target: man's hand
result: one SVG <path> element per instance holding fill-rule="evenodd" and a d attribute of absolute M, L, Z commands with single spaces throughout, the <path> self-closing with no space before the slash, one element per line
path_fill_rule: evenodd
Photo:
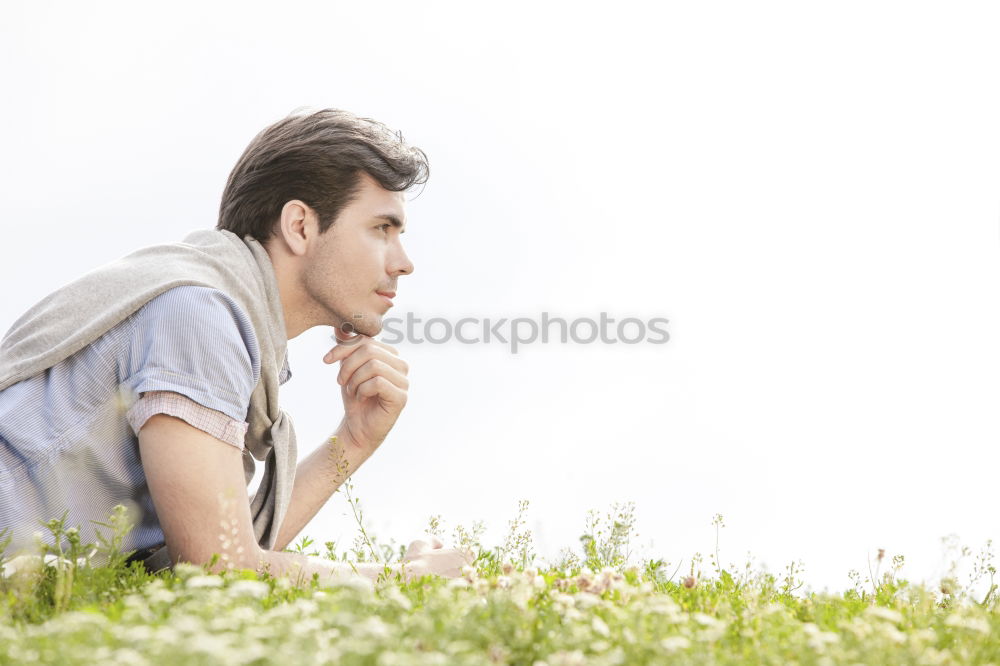
<path fill-rule="evenodd" d="M 359 448 L 366 457 L 371 455 L 385 439 L 406 403 L 409 383 L 407 378 L 408 366 L 399 356 L 394 347 L 361 334 L 348 336 L 335 327 L 334 330 L 339 344 L 325 355 L 324 362 L 330 364 L 340 361 L 341 365 L 337 381 L 341 385 L 345 416 L 337 430 L 337 437 L 346 440 L 348 445 Z"/>
<path fill-rule="evenodd" d="M 455 549 L 444 549 L 441 541 L 432 537 L 430 544 L 421 540 L 416 540 L 410 544 L 403 558 L 403 567 L 405 572 L 414 577 L 418 577 L 428 573 L 450 578 L 460 577 L 462 567 L 472 564 L 475 558 L 471 551 Z"/>

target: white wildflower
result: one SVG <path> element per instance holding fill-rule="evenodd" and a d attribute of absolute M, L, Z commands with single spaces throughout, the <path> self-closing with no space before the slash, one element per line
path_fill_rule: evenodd
<path fill-rule="evenodd" d="M 377 638 L 384 638 L 388 636 L 390 632 L 387 624 L 379 618 L 374 616 L 370 616 L 356 625 L 356 629 L 362 635 L 367 634 Z"/>
<path fill-rule="evenodd" d="M 142 666 L 151 663 L 142 654 L 131 648 L 124 647 L 116 650 L 113 654 L 113 663 L 131 666 Z"/>
<path fill-rule="evenodd" d="M 697 634 L 697 639 L 706 642 L 713 642 L 719 640 L 725 632 L 727 626 L 726 622 L 722 621 L 703 613 L 697 612 L 691 614 L 691 619 L 705 628 Z"/>
<path fill-rule="evenodd" d="M 386 650 L 379 654 L 376 662 L 377 666 L 407 666 L 414 663 L 412 654 L 408 652 Z M 428 659 L 429 655 L 424 652 L 421 663 L 433 663 Z"/>
<path fill-rule="evenodd" d="M 37 555 L 21 555 L 8 560 L 0 569 L 0 576 L 7 577 L 11 577 L 18 574 L 26 574 L 37 573 L 41 571 L 43 567 L 43 563 L 42 558 Z"/>
<path fill-rule="evenodd" d="M 574 650 L 570 652 L 564 651 L 556 652 L 549 656 L 548 663 L 552 666 L 582 666 L 587 663 L 586 657 L 581 650 Z"/>
<path fill-rule="evenodd" d="M 550 596 L 554 602 L 561 605 L 570 606 L 574 605 L 575 601 L 573 596 L 559 592 L 554 593 Z"/>
<path fill-rule="evenodd" d="M 189 588 L 215 588 L 223 586 L 223 581 L 221 577 L 216 575 L 199 575 L 189 578 L 186 582 L 186 586 Z"/>
<path fill-rule="evenodd" d="M 289 633 L 292 636 L 298 636 L 305 637 L 317 635 L 321 630 L 323 626 L 323 622 L 318 617 L 307 617 L 296 622 L 291 625 Z"/>
<path fill-rule="evenodd" d="M 952 614 L 944 621 L 947 626 L 966 629 L 988 635 L 990 632 L 990 625 L 988 621 L 982 617 L 966 616 L 962 616 L 958 614 Z"/>
<path fill-rule="evenodd" d="M 952 658 L 948 650 L 938 650 L 932 647 L 926 647 L 921 654 L 921 662 L 930 666 L 934 666 L 953 663 Z"/>
<path fill-rule="evenodd" d="M 177 595 L 171 590 L 162 585 L 152 589 L 147 589 L 145 592 L 145 596 L 149 603 L 158 603 L 168 605 L 176 601 Z"/>
<path fill-rule="evenodd" d="M 511 600 L 516 606 L 522 610 L 527 610 L 528 602 L 533 597 L 533 591 L 529 587 L 521 585 L 516 587 L 511 590 Z"/>
<path fill-rule="evenodd" d="M 350 589 L 362 593 L 373 593 L 375 588 L 374 581 L 365 577 L 351 573 L 338 573 L 327 577 L 320 579 L 320 586 L 326 588 L 336 588 L 338 587 Z"/>
<path fill-rule="evenodd" d="M 873 626 L 858 616 L 849 621 L 841 621 L 837 624 L 842 630 L 850 633 L 855 637 L 859 639 L 864 639 L 873 633 Z"/>
<path fill-rule="evenodd" d="M 384 593 L 384 597 L 388 600 L 393 602 L 404 610 L 410 610 L 412 607 L 412 601 L 402 593 L 398 587 L 390 586 Z"/>
<path fill-rule="evenodd" d="M 816 624 L 809 622 L 805 622 L 802 626 L 803 631 L 809 636 L 809 646 L 816 650 L 820 651 L 824 649 L 826 645 L 838 642 L 840 641 L 840 636 L 834 632 L 822 631 Z"/>
<path fill-rule="evenodd" d="M 176 643 L 180 640 L 180 633 L 171 627 L 166 625 L 156 628 L 154 642 L 166 645 L 172 645 Z"/>
<path fill-rule="evenodd" d="M 170 623 L 173 629 L 182 634 L 195 634 L 202 633 L 204 629 L 203 622 L 196 618 L 189 615 L 175 615 L 170 618 Z"/>
<path fill-rule="evenodd" d="M 608 625 L 599 617 L 595 616 L 592 621 L 592 628 L 594 632 L 602 636 L 606 637 L 610 636 L 610 631 Z"/>
<path fill-rule="evenodd" d="M 897 611 L 887 608 L 879 606 L 871 606 L 866 609 L 865 615 L 881 619 L 898 624 L 903 621 L 903 616 Z"/>
<path fill-rule="evenodd" d="M 267 583 L 257 580 L 237 580 L 228 587 L 228 593 L 233 597 L 246 596 L 256 598 L 262 598 L 269 593 L 270 588 Z"/>
<path fill-rule="evenodd" d="M 761 610 L 761 615 L 766 617 L 772 614 L 781 613 L 786 612 L 786 608 L 782 605 L 778 603 L 770 603 Z"/>
<path fill-rule="evenodd" d="M 709 615 L 700 612 L 696 612 L 691 615 L 691 617 L 694 621 L 703 626 L 710 627 L 716 627 L 722 623 L 721 621 Z"/>
<path fill-rule="evenodd" d="M 152 640 L 156 633 L 153 627 L 146 625 L 133 625 L 126 627 L 118 625 L 114 629 L 121 629 L 121 636 L 127 636 L 128 642 L 134 644 L 141 644 Z"/>
<path fill-rule="evenodd" d="M 935 642 L 937 639 L 937 634 L 932 628 L 924 628 L 923 629 L 919 629 L 909 632 L 909 640 L 914 643 L 922 643 Z"/>
<path fill-rule="evenodd" d="M 311 599 L 305 598 L 299 598 L 292 605 L 302 616 L 310 616 L 316 613 L 319 607 L 317 603 Z"/>
<path fill-rule="evenodd" d="M 645 605 L 644 610 L 649 613 L 665 615 L 669 621 L 674 622 L 683 621 L 684 615 L 680 610 L 679 605 L 669 597 L 664 595 L 659 595 L 650 599 Z"/>
<path fill-rule="evenodd" d="M 215 635 L 202 631 L 189 636 L 185 642 L 185 647 L 192 652 L 199 652 L 211 655 L 220 660 L 226 656 L 230 648 L 230 641 L 227 634 Z"/>
<path fill-rule="evenodd" d="M 689 639 L 683 636 L 671 636 L 660 641 L 660 647 L 666 652 L 671 653 L 691 647 Z"/>
<path fill-rule="evenodd" d="M 255 624 L 259 614 L 257 610 L 245 605 L 239 605 L 229 610 L 226 614 L 233 626 L 235 630 L 239 630 L 246 626 Z"/>
<path fill-rule="evenodd" d="M 906 635 L 894 626 L 890 624 L 883 624 L 880 629 L 880 633 L 893 643 L 898 644 L 902 644 L 906 642 Z"/>
<path fill-rule="evenodd" d="M 60 616 L 60 620 L 63 627 L 73 631 L 96 629 L 110 624 L 110 620 L 105 615 L 98 613 L 79 611 L 70 611 L 64 613 Z M 0 629 L 0 643 L 5 637 L 3 629 Z M 11 638 L 16 637 L 17 633 L 12 630 L 8 637 Z"/>
<path fill-rule="evenodd" d="M 173 568 L 173 572 L 175 576 L 183 580 L 195 576 L 205 574 L 204 568 L 187 562 L 178 562 Z"/>

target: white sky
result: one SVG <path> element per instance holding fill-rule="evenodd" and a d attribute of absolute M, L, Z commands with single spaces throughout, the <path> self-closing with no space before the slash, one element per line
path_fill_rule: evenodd
<path fill-rule="evenodd" d="M 389 3 L 171 3 L 160 9 L 137 3 L 6 2 L 0 18 L 0 199 L 3 209 L 1 330 L 42 297 L 86 271 L 148 244 L 179 240 L 193 229 L 213 227 L 225 178 L 253 134 L 300 106 L 340 107 L 387 122 L 430 155 L 432 180 L 408 206 L 407 246 L 416 273 L 400 280 L 394 315 L 508 317 L 667 317 L 672 341 L 665 345 L 529 345 L 514 357 L 504 345 L 398 345 L 411 367 L 410 402 L 383 448 L 353 477 L 373 531 L 401 542 L 420 537 L 431 514 L 442 514 L 446 528 L 485 520 L 488 543 L 498 544 L 523 497 L 541 556 L 578 546 L 587 510 L 634 499 L 644 553 L 677 562 L 714 546 L 713 514 L 723 513 L 722 560 L 742 564 L 748 551 L 775 572 L 801 558 L 811 586 L 841 589 L 877 548 L 905 555 L 910 578 L 935 577 L 942 568 L 941 537 L 954 533 L 974 548 L 1000 533 L 996 499 L 1000 390 L 1000 197 L 999 9 L 989 2 L 766 2 L 565 4 Z M 294 377 L 283 392 L 283 407 L 294 417 L 302 457 L 324 440 L 343 416 L 335 368 L 322 364 L 331 330 L 317 328 L 289 343 Z M 305 531 L 319 540 L 353 541 L 355 527 L 339 494 Z"/>

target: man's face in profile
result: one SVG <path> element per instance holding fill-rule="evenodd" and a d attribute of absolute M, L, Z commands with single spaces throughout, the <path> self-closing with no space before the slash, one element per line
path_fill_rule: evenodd
<path fill-rule="evenodd" d="M 322 311 L 324 322 L 346 332 L 357 332 L 372 337 L 382 330 L 382 318 L 392 305 L 383 294 L 395 296 L 398 276 L 412 272 L 414 267 L 402 247 L 401 234 L 405 226 L 404 193 L 385 190 L 367 173 L 362 172 L 358 193 L 354 200 L 341 211 L 334 224 L 319 237 L 314 251 L 310 250 L 303 273 L 304 289 Z"/>

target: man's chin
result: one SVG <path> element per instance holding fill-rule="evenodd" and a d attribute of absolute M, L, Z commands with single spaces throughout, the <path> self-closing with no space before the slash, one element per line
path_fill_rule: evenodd
<path fill-rule="evenodd" d="M 348 335 L 357 334 L 361 334 L 370 337 L 375 337 L 382 331 L 382 320 L 381 316 L 365 316 L 361 317 L 354 317 L 345 321 L 337 328 L 343 333 Z"/>

